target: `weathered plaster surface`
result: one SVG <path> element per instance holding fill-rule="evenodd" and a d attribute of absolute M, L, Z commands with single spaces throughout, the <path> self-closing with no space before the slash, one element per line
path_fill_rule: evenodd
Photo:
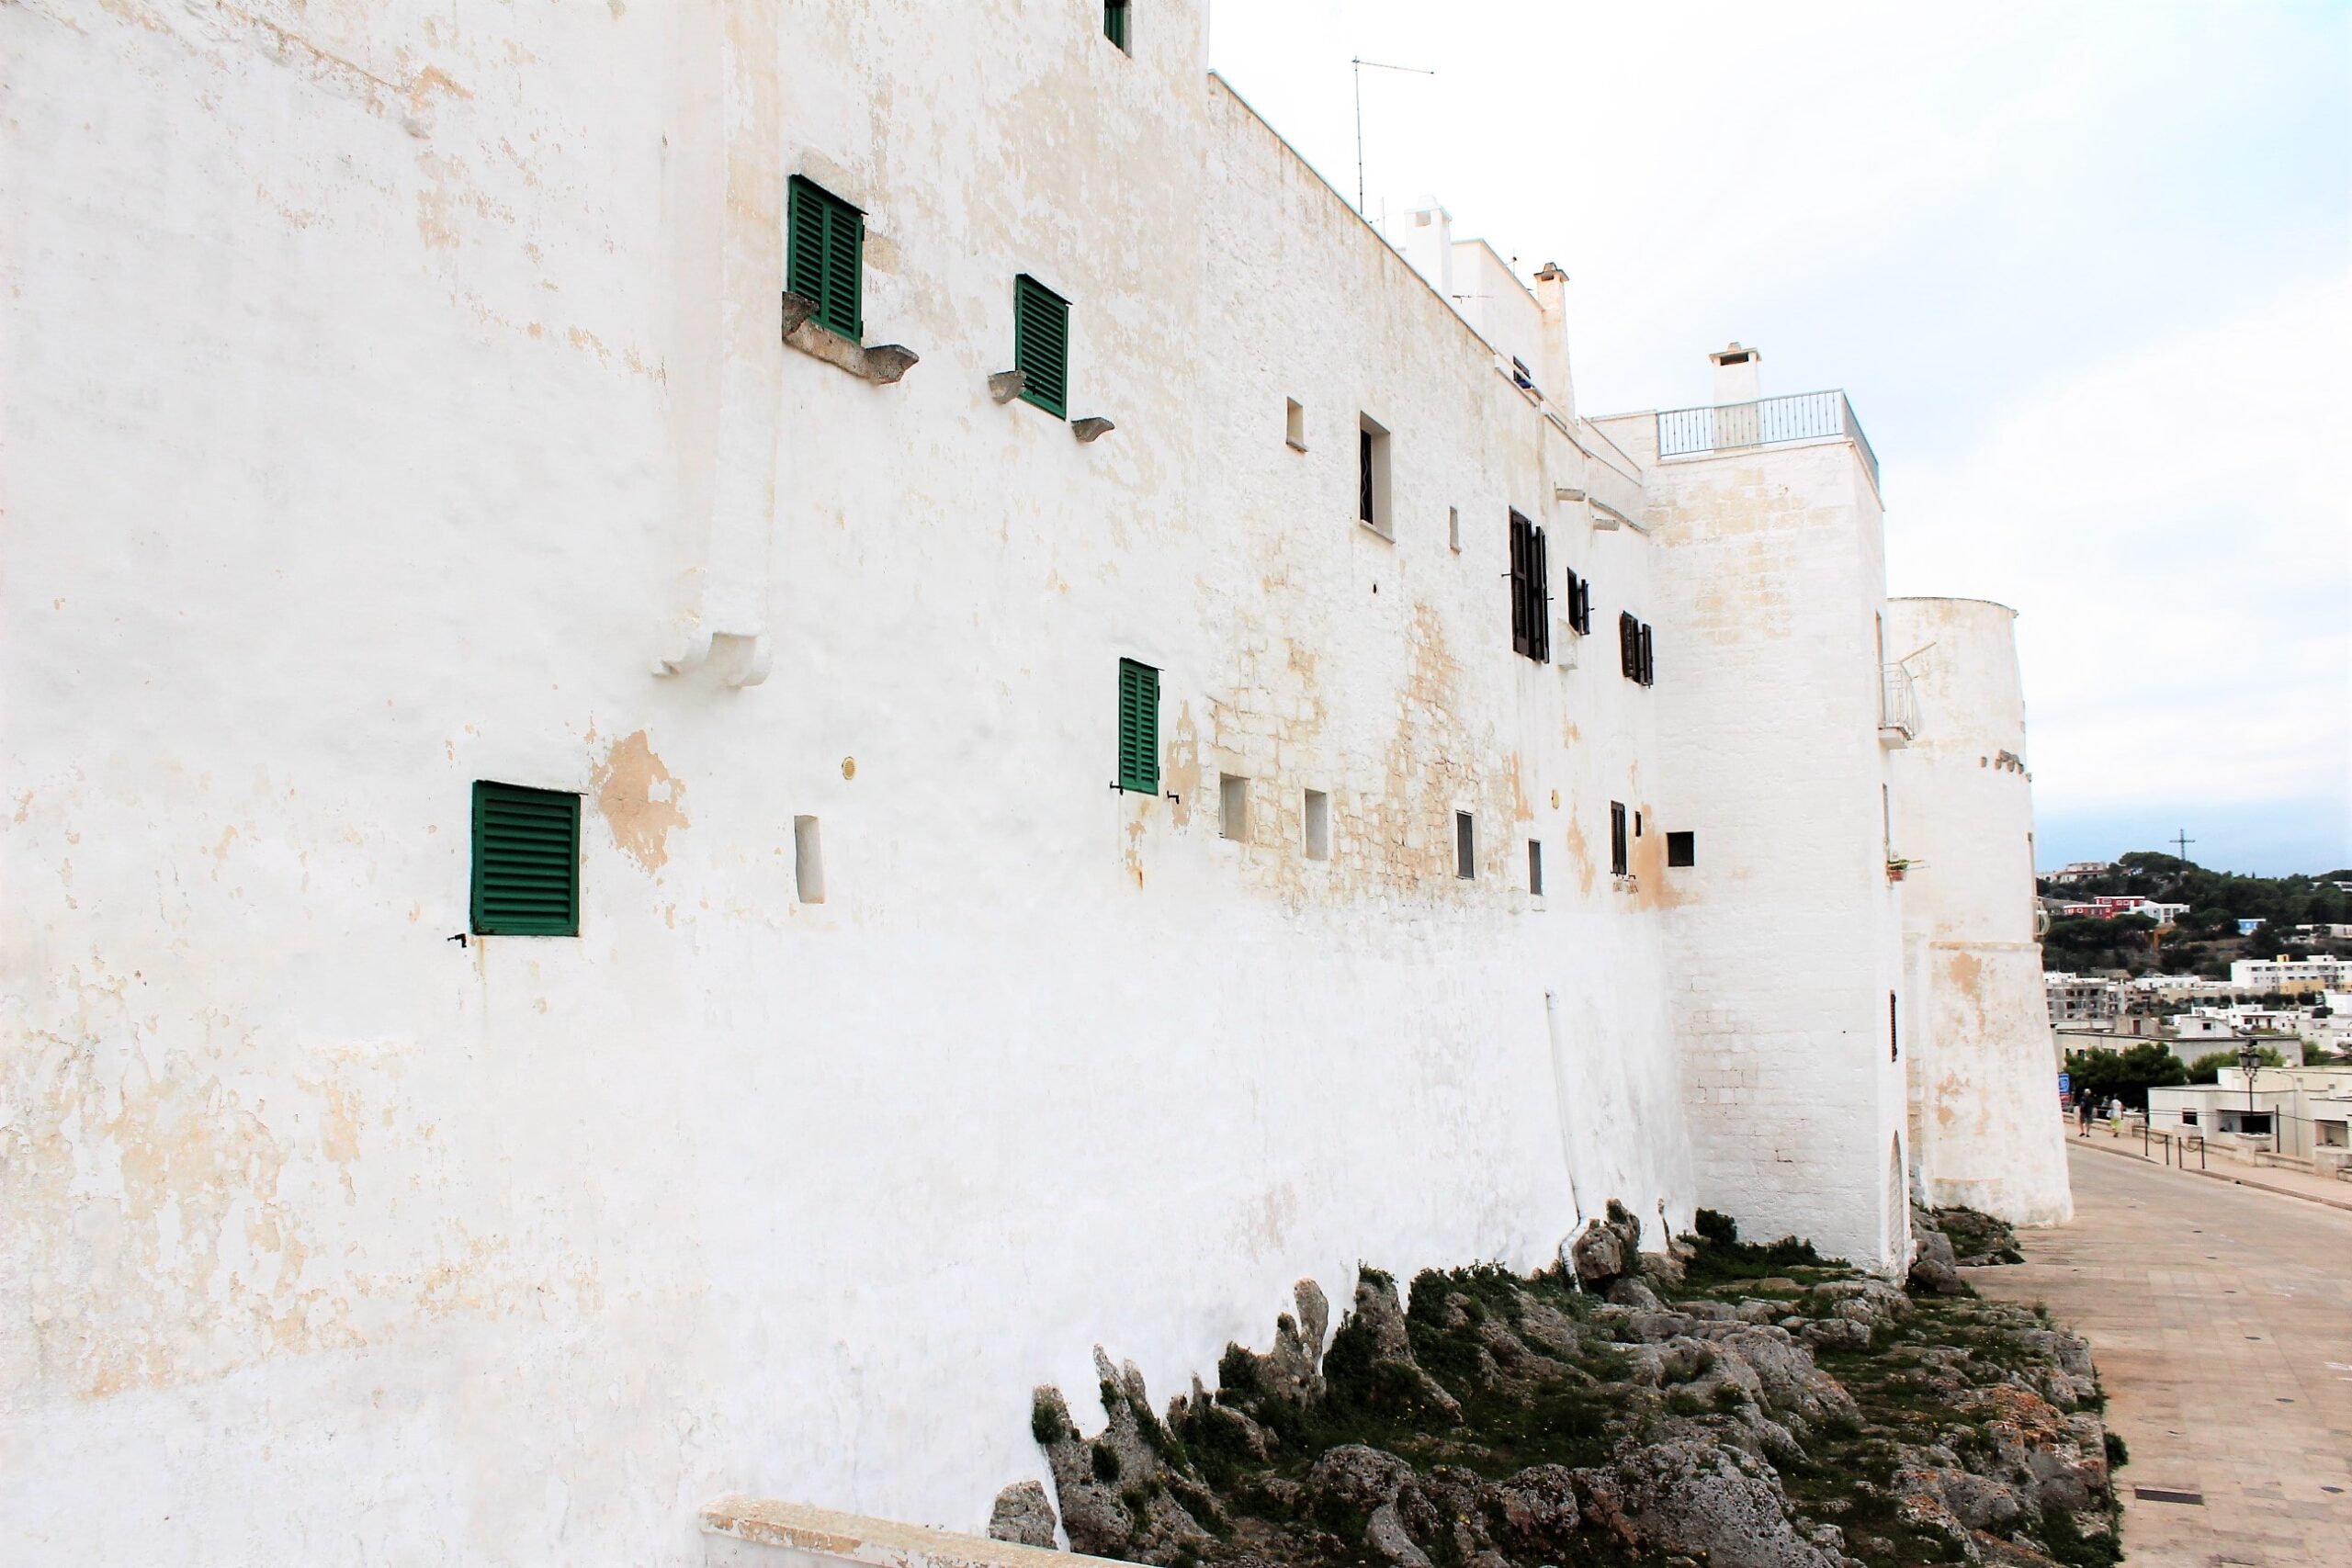
<path fill-rule="evenodd" d="M 1924 734 L 1894 759 L 1896 820 L 1905 852 L 1919 862 L 1905 882 L 1905 942 L 1918 1045 L 1909 1064 L 1910 1121 L 1922 1184 L 1936 1203 L 1965 1203 L 2023 1225 L 2064 1223 L 2073 1213 L 2040 948 L 2034 935 L 2033 830 L 2024 702 L 2014 639 L 2015 614 L 2004 605 L 1973 600 L 1904 598 L 1887 606 L 1890 656 L 1909 657 L 1928 721 Z"/>
<path fill-rule="evenodd" d="M 1079 10 L 992 2 L 919 29 L 866 3 L 559 6 L 22 0 L 0 6 L 6 569 L 0 576 L 0 852 L 10 913 L 0 931 L 0 1506 L 17 1562 L 695 1562 L 700 1503 L 739 1490 L 969 1529 L 1024 1468 L 1028 1389 L 1086 1385 L 1097 1338 L 1132 1348 L 1155 1386 L 1179 1386 L 1307 1275 L 1344 1282 L 1361 1258 L 1533 1265 L 1607 1196 L 1684 1224 L 1698 1200 L 1873 1258 L 1889 1249 L 1871 1141 L 1891 1131 L 1866 996 L 1894 941 L 1854 800 L 1877 789 L 1866 693 L 1877 517 L 1844 449 L 1738 461 L 1657 490 L 1657 536 L 1592 526 L 1586 492 L 1641 510 L 1633 461 L 1534 406 L 1448 306 L 1202 67 L 1200 6 L 1159 7 L 1124 55 Z M 484 777 L 583 794 L 582 935 L 465 942 L 469 784 Z M 780 342 L 781 181 L 797 172 L 865 208 L 867 337 L 922 355 L 899 385 L 867 385 Z M 1517 507 L 1596 588 L 1595 637 L 1542 668 L 1509 651 L 1507 513 Z M 1117 422 L 1100 442 L 986 388 L 1012 358 L 1012 276 L 1025 271 L 1073 299 L 1071 412 Z M 1109 791 L 1119 657 L 1163 669 L 1166 801 Z M 1352 432 L 1366 412 L 1395 433 L 1393 542 L 1354 523 Z M 1625 606 L 1661 626 L 1659 686 L 1620 678 L 1611 627 Z M 794 818 L 821 820 L 828 900 L 796 900 Z M 1645 812 L 1632 885 L 1606 874 L 1609 801 Z M 1822 871 L 1790 848 L 1771 799 L 1823 812 Z M 1297 852 L 1305 789 L 1330 795 L 1332 858 Z M 1217 836 L 1217 774 L 1250 780 L 1247 839 Z M 1478 876 L 1452 876 L 1453 812 L 1477 817 Z M 1702 829 L 1697 874 L 1664 870 L 1662 830 Z M 1763 640 L 1792 651 L 1793 682 L 1742 677 Z M 1526 885 L 1527 838 L 1555 851 L 1542 900 Z M 1762 1069 L 1752 1113 L 1716 1075 Z M 1283 441 L 1285 399 L 1307 408 L 1307 450 Z"/>

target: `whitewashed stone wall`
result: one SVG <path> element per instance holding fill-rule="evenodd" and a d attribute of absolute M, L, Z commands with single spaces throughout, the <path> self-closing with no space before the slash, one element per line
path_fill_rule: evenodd
<path fill-rule="evenodd" d="M 1910 1126 L 1926 1195 L 1938 1203 L 1965 1203 L 2019 1224 L 2062 1224 L 2072 1213 L 2040 947 L 2035 936 L 2031 802 L 2021 680 L 2015 649 L 2013 611 L 1981 600 L 1905 598 L 1888 605 L 1888 656 L 1910 660 L 1925 715 L 1921 736 L 1894 758 L 1896 827 L 1902 852 L 1917 861 L 1905 884 L 1905 942 L 1915 1044 L 1909 1063 Z"/>
<path fill-rule="evenodd" d="M 1100 37 L 1092 7 L 983 5 L 910 28 L 879 5 L 482 6 L 27 0 L 0 7 L 6 570 L 0 572 L 0 840 L 10 917 L 0 928 L 0 1505 L 15 1562 L 695 1562 L 700 1503 L 743 1491 L 969 1529 L 999 1485 L 1034 1471 L 1029 1388 L 1088 1388 L 1098 1339 L 1169 1391 L 1263 1327 L 1302 1274 L 1341 1292 L 1356 1264 L 1537 1263 L 1609 1196 L 1683 1226 L 1701 1200 L 1871 1259 L 1893 1255 L 1865 1156 L 1890 1128 L 1867 1004 L 1894 928 L 1844 795 L 1872 787 L 1842 682 L 1877 600 L 1875 523 L 1844 447 L 1691 468 L 1659 488 L 1660 531 L 1594 528 L 1586 493 L 1642 511 L 1639 468 L 1572 414 L 1555 285 L 1542 306 L 1548 407 L 1510 387 L 1489 348 L 1204 67 L 1198 4 L 1140 10 L 1130 56 Z M 466 942 L 469 787 L 486 778 L 584 795 L 582 936 Z M 884 388 L 778 341 L 784 180 L 798 172 L 866 208 L 866 338 L 922 355 Z M 1809 745 L 1702 719 L 1710 695 L 1770 706 L 1835 761 L 1834 874 L 1788 852 L 1748 790 Z M 1097 443 L 986 386 L 1012 359 L 1012 277 L 1028 271 L 1072 299 L 1071 412 L 1117 422 Z M 1512 655 L 1504 573 L 1513 506 L 1597 585 L 1594 648 L 1558 627 L 1549 667 Z M 1740 681 L 1739 630 L 1706 578 L 1792 532 L 1768 623 L 1815 696 Z M 1112 792 L 1116 660 L 1162 668 L 1165 801 Z M 1354 521 L 1354 428 L 1366 412 L 1394 432 L 1393 540 Z M 1619 676 L 1612 626 L 1626 605 L 1659 626 L 1659 686 Z M 1608 877 L 1609 801 L 1645 813 L 1634 885 Z M 1700 827 L 1703 898 L 1662 873 L 1663 826 Z M 1785 1159 L 1738 1132 L 1746 1114 L 1702 1073 L 1745 1070 Z M 828 898 L 797 897 L 794 818 L 818 818 Z M 1333 859 L 1298 852 L 1304 789 L 1332 797 Z M 1246 841 L 1217 835 L 1217 774 L 1250 780 Z M 1747 540 L 1696 510 L 1710 488 L 1770 523 Z M 1451 875 L 1453 811 L 1477 815 L 1478 876 Z M 1545 896 L 1527 888 L 1528 838 L 1547 846 Z M 1306 450 L 1283 439 L 1289 398 L 1306 405 Z"/>
<path fill-rule="evenodd" d="M 1803 1235 L 1842 1255 L 1894 1268 L 1908 1255 L 1907 1209 L 1902 1203 L 1902 1075 L 1890 1047 L 1889 998 L 1899 991 L 1896 893 L 1887 880 L 1874 617 L 1884 597 L 1881 504 L 1854 447 L 1840 440 L 1656 462 L 1649 471 L 1648 515 L 1664 563 L 1651 605 L 1657 629 L 1660 794 L 1636 859 L 1637 895 L 1666 912 L 1671 993 L 1702 1201 L 1739 1213 L 1747 1235 Z M 1666 868 L 1664 831 L 1694 832 L 1695 866 Z M 1649 421 L 1602 421 L 1622 445 L 1638 446 Z"/>

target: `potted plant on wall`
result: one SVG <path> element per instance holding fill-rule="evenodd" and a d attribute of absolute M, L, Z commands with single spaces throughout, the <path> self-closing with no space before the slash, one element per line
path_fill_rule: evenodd
<path fill-rule="evenodd" d="M 1906 873 L 1915 863 L 1912 860 L 1903 857 L 1890 856 L 1886 862 L 1886 874 L 1890 882 L 1899 882 L 1905 879 Z"/>

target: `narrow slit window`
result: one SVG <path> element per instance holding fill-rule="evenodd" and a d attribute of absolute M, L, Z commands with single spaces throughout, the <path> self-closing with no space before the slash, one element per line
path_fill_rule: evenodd
<path fill-rule="evenodd" d="M 1015 279 L 1015 321 L 1014 365 L 1025 377 L 1021 398 L 1058 418 L 1068 418 L 1069 326 L 1069 306 L 1066 299 L 1024 273 Z"/>
<path fill-rule="evenodd" d="M 1219 777 L 1220 835 L 1227 840 L 1246 840 L 1249 833 L 1248 814 L 1248 781 L 1245 777 L 1221 773 Z"/>
<path fill-rule="evenodd" d="M 1129 0 L 1105 0 L 1103 10 L 1103 35 L 1123 51 L 1130 51 L 1129 17 L 1130 9 Z"/>
<path fill-rule="evenodd" d="M 854 343 L 862 340 L 862 283 L 863 211 L 797 175 L 789 181 L 788 289 L 816 303 L 810 321 Z"/>
<path fill-rule="evenodd" d="M 1540 897 L 1544 894 L 1544 874 L 1543 845 L 1540 840 L 1531 839 L 1527 843 L 1529 886 L 1531 896 Z"/>
<path fill-rule="evenodd" d="M 1450 549 L 1458 554 L 1462 548 L 1459 508 L 1448 507 L 1448 541 Z"/>
<path fill-rule="evenodd" d="M 1385 536 L 1393 537 L 1390 495 L 1390 433 L 1368 415 L 1360 415 L 1359 446 L 1359 521 Z"/>
<path fill-rule="evenodd" d="M 1890 1061 L 1899 1060 L 1899 1005 L 1896 992 L 1889 991 L 1889 1017 Z"/>
<path fill-rule="evenodd" d="M 1623 803 L 1611 802 L 1610 807 L 1611 823 L 1611 868 L 1612 876 L 1623 877 L 1630 874 L 1630 841 L 1628 810 Z"/>
<path fill-rule="evenodd" d="M 472 795 L 471 930 L 479 935 L 574 936 L 578 935 L 580 797 L 574 794 L 477 780 Z"/>
<path fill-rule="evenodd" d="M 825 887 L 819 820 L 816 817 L 803 815 L 793 818 L 797 898 L 803 904 L 816 905 L 825 903 Z"/>
<path fill-rule="evenodd" d="M 1304 407 L 1296 399 L 1287 399 L 1285 412 L 1285 442 L 1294 450 L 1306 451 L 1306 446 Z"/>
<path fill-rule="evenodd" d="M 1311 860 L 1329 860 L 1330 852 L 1330 818 L 1329 795 L 1327 792 L 1309 789 L 1304 792 L 1303 826 L 1305 855 Z"/>
<path fill-rule="evenodd" d="M 1455 817 L 1456 875 L 1458 879 L 1474 879 L 1476 874 L 1475 823 L 1471 812 L 1457 811 Z"/>
<path fill-rule="evenodd" d="M 1159 786 L 1158 723 L 1159 717 L 1159 670 L 1132 660 L 1122 659 L 1119 665 L 1118 694 L 1117 788 L 1125 791 L 1157 795 Z"/>

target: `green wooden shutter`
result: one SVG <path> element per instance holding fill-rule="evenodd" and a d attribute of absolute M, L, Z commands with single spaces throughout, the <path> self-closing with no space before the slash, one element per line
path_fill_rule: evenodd
<path fill-rule="evenodd" d="M 1129 47 L 1128 28 L 1128 0 L 1105 0 L 1103 23 L 1105 37 L 1125 51 Z"/>
<path fill-rule="evenodd" d="M 1117 783 L 1120 789 L 1157 795 L 1159 788 L 1158 718 L 1159 670 L 1125 658 L 1119 664 Z"/>
<path fill-rule="evenodd" d="M 863 213 L 857 209 L 797 175 L 790 181 L 787 288 L 818 303 L 812 321 L 854 342 L 862 341 L 862 279 Z"/>
<path fill-rule="evenodd" d="M 471 926 L 478 934 L 577 936 L 580 797 L 575 795 L 478 780 L 473 789 Z"/>
<path fill-rule="evenodd" d="M 1069 302 L 1025 274 L 1016 277 L 1014 365 L 1026 375 L 1023 399 L 1060 418 L 1067 418 Z"/>

